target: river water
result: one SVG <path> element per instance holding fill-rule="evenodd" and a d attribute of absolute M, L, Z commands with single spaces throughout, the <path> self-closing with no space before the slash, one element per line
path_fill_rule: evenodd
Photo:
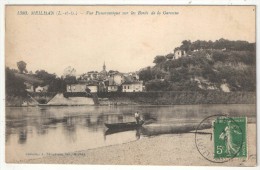
<path fill-rule="evenodd" d="M 167 106 L 119 106 L 115 107 L 105 106 L 97 106 L 51 107 L 6 107 L 6 158 L 7 162 L 11 162 L 24 159 L 28 159 L 38 157 L 55 154 L 79 151 L 128 142 L 156 135 L 174 133 L 187 133 L 178 129 L 192 124 L 196 126 L 207 116 L 219 114 L 227 114 L 231 116 L 248 116 L 248 123 L 255 123 L 256 109 L 255 105 L 245 105 L 189 105 Z M 137 111 L 141 112 L 143 118 L 148 123 L 143 128 L 134 130 L 122 131 L 108 131 L 103 123 L 113 123 L 134 121 L 133 113 Z"/>

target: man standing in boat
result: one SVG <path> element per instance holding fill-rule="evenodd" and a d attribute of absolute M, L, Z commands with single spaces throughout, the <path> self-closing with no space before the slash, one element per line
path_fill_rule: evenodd
<path fill-rule="evenodd" d="M 138 125 L 140 121 L 140 115 L 138 111 L 137 111 L 134 116 L 135 116 L 136 122 Z"/>

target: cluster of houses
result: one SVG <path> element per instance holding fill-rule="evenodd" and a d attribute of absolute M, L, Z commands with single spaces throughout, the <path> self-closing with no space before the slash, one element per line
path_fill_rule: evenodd
<path fill-rule="evenodd" d="M 141 92 L 145 90 L 145 86 L 143 85 L 143 81 L 139 81 L 139 76 L 137 72 L 123 73 L 116 71 L 106 71 L 106 66 L 104 62 L 103 69 L 101 72 L 95 71 L 90 71 L 81 75 L 77 77 L 77 83 L 71 84 L 67 84 L 66 91 L 69 92 L 89 92 L 93 93 L 102 92 Z M 31 92 L 47 92 L 50 85 L 40 85 L 44 82 L 33 75 L 27 74 L 23 74 L 17 73 L 14 75 L 24 80 L 25 80 L 26 91 Z M 186 52 L 180 49 L 177 49 L 170 53 L 168 59 L 176 59 L 187 56 Z M 39 84 L 36 88 L 34 84 Z"/>
<path fill-rule="evenodd" d="M 88 92 L 92 93 L 103 92 L 140 92 L 144 91 L 143 81 L 139 81 L 139 76 L 137 72 L 123 73 L 121 73 L 117 71 L 106 71 L 106 67 L 104 62 L 103 69 L 101 72 L 95 71 L 90 71 L 79 76 L 77 76 L 77 83 L 71 84 L 67 84 L 66 87 L 66 92 Z M 43 87 L 43 81 L 36 77 L 30 74 L 24 74 L 16 73 L 15 76 L 20 78 L 24 80 L 24 83 L 26 87 L 26 91 L 31 92 L 47 92 L 49 87 L 49 85 L 44 85 Z M 36 87 L 35 88 L 35 84 L 40 84 Z"/>
<path fill-rule="evenodd" d="M 77 83 L 73 84 L 67 84 L 66 92 L 83 92 L 90 91 L 91 93 L 102 92 L 140 92 L 144 91 L 143 81 L 140 81 L 139 78 L 138 74 L 136 72 L 128 73 L 121 73 L 117 71 L 111 71 L 107 72 L 105 63 L 104 62 L 103 69 L 101 72 L 94 71 L 90 71 L 78 77 L 78 79 Z"/>

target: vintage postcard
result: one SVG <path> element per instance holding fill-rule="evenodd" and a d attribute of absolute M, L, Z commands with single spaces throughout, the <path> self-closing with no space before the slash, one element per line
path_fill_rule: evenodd
<path fill-rule="evenodd" d="M 77 6 L 61 5 L 5 5 L 5 12 L 5 163 L 10 164 L 83 164 L 110 165 L 150 165 L 217 166 L 256 166 L 256 10 L 256 6 L 170 6 L 84 5 Z"/>

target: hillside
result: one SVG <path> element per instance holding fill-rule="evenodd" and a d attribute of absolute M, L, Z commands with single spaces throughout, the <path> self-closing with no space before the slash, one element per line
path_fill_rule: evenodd
<path fill-rule="evenodd" d="M 228 47 L 221 46 L 222 49 L 205 48 L 199 47 L 200 49 L 191 50 L 190 48 L 186 48 L 185 55 L 177 59 L 172 59 L 172 54 L 168 54 L 164 56 L 156 56 L 154 60 L 155 67 L 143 69 L 140 73 L 140 79 L 144 80 L 147 91 L 197 91 L 214 90 L 227 92 L 234 91 L 249 91 L 254 92 L 256 89 L 256 54 L 254 48 L 255 44 L 250 44 L 250 49 L 248 43 L 241 43 L 241 41 L 236 42 L 232 41 Z M 183 49 L 183 44 L 182 46 L 175 49 Z M 246 44 L 246 48 L 242 46 Z M 238 46 L 241 50 L 238 50 Z"/>

